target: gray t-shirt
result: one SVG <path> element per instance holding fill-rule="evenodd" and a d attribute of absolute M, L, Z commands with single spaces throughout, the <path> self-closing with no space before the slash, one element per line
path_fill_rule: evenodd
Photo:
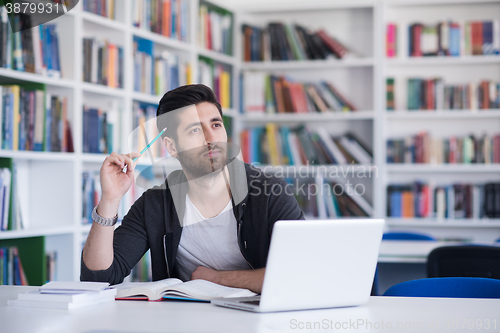
<path fill-rule="evenodd" d="M 237 242 L 237 224 L 230 201 L 220 214 L 215 217 L 206 219 L 198 210 L 186 194 L 186 207 L 184 217 L 184 225 L 177 254 L 177 261 L 179 269 L 179 276 L 181 280 L 186 281 L 190 280 L 192 272 L 199 266 L 203 266 L 217 270 L 242 270 L 250 268 L 240 251 Z"/>

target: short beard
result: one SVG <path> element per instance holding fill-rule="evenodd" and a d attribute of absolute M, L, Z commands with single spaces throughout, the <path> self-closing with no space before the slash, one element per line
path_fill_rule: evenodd
<path fill-rule="evenodd" d="M 216 145 L 204 146 L 183 151 L 178 153 L 178 159 L 189 180 L 192 180 L 207 176 L 214 177 L 218 176 L 228 162 L 227 155 L 227 143 L 220 143 Z M 219 150 L 220 154 L 214 158 L 202 157 L 210 150 Z"/>

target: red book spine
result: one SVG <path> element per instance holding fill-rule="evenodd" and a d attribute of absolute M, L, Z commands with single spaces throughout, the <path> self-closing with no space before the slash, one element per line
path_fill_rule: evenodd
<path fill-rule="evenodd" d="M 414 53 L 412 56 L 418 57 L 422 56 L 421 47 L 421 41 L 422 25 L 417 24 L 414 26 L 413 33 L 413 47 Z"/>
<path fill-rule="evenodd" d="M 484 109 L 489 109 L 490 98 L 489 95 L 489 82 L 487 81 L 483 81 L 481 82 L 482 92 L 482 99 L 481 108 Z"/>
<path fill-rule="evenodd" d="M 483 36 L 482 27 L 482 22 L 471 22 L 471 32 L 472 42 L 471 40 L 472 48 L 472 54 L 475 55 L 482 55 Z"/>
<path fill-rule="evenodd" d="M 317 32 L 317 34 L 320 38 L 331 50 L 339 58 L 343 58 L 347 52 L 347 49 L 335 39 L 329 36 L 328 36 L 324 30 L 321 30 Z"/>

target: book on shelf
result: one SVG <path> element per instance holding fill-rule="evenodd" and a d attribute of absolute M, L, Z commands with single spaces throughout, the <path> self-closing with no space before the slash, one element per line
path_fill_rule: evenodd
<path fill-rule="evenodd" d="M 190 10 L 190 0 L 132 0 L 132 22 L 133 26 L 150 31 L 154 33 L 160 34 L 166 37 L 186 42 L 189 42 Z"/>
<path fill-rule="evenodd" d="M 413 23 L 408 26 L 408 51 L 410 57 L 433 56 L 455 56 L 488 55 L 498 55 L 500 50 L 500 20 L 488 20 L 486 21 L 464 21 L 460 22 L 446 21 L 442 21 L 435 24 L 431 24 Z M 387 23 L 387 40 L 394 40 L 397 28 L 396 24 L 392 23 Z M 387 52 L 387 57 L 395 57 L 395 52 L 390 49 L 388 41 Z"/>
<path fill-rule="evenodd" d="M 9 150 L 51 151 L 60 152 L 74 152 L 73 145 L 71 127 L 68 117 L 68 105 L 66 96 L 56 96 L 46 92 L 44 84 L 30 83 L 25 83 L 18 85 L 10 85 L 0 86 L 0 111 L 2 124 L 0 128 L 1 135 L 0 139 L 2 148 Z"/>
<path fill-rule="evenodd" d="M 393 78 L 386 78 L 386 109 L 389 110 L 395 110 L 395 85 L 394 87 L 395 79 Z"/>
<path fill-rule="evenodd" d="M 242 88 L 243 92 L 242 101 L 242 108 L 243 112 L 252 113 L 303 113 L 343 112 L 356 111 L 357 109 L 350 100 L 347 99 L 334 85 L 327 81 L 302 83 L 282 76 L 271 75 L 261 72 L 245 71 L 242 75 Z"/>
<path fill-rule="evenodd" d="M 117 289 L 116 299 L 120 300 L 140 300 L 159 301 L 163 299 L 188 299 L 208 301 L 215 298 L 246 297 L 257 295 L 248 289 L 234 288 L 228 287 L 200 279 L 183 282 L 179 279 L 171 278 L 152 282 L 125 282 L 111 287 Z"/>
<path fill-rule="evenodd" d="M 324 180 L 322 188 L 322 194 L 320 197 L 325 203 L 325 216 L 328 218 L 355 217 L 368 217 L 374 214 L 371 204 L 367 202 L 363 196 L 356 192 L 351 183 L 339 178 L 334 181 L 328 180 Z"/>
<path fill-rule="evenodd" d="M 19 192 L 20 190 L 18 183 L 18 171 L 17 162 L 11 158 L 0 158 L 0 230 L 20 230 L 28 227 L 27 222 L 24 218 L 27 212 L 22 209 L 27 209 L 26 205 L 21 204 Z"/>
<path fill-rule="evenodd" d="M 85 282 L 66 282 L 52 281 L 45 284 L 35 291 L 19 293 L 17 299 L 8 301 L 8 306 L 38 308 L 71 309 L 94 305 L 107 302 L 113 302 L 116 294 L 116 289 L 108 288 L 109 283 Z"/>
<path fill-rule="evenodd" d="M 413 136 L 408 136 L 403 139 L 391 139 L 387 140 L 387 163 L 398 163 L 453 164 L 461 163 L 464 164 L 483 164 L 500 163 L 500 134 L 494 135 L 485 135 L 480 138 L 473 135 L 461 137 L 454 136 L 447 138 L 432 138 L 426 131 Z"/>
<path fill-rule="evenodd" d="M 198 64 L 198 82 L 199 82 L 212 88 L 222 108 L 231 108 L 232 102 L 231 94 L 232 90 L 231 86 L 232 76 L 231 72 L 232 70 L 231 66 L 217 62 L 205 57 L 200 57 Z"/>
<path fill-rule="evenodd" d="M 388 23 L 386 27 L 386 57 L 390 58 L 395 57 L 398 55 L 398 50 L 397 35 L 398 37 L 397 28 L 397 24 L 395 23 Z"/>
<path fill-rule="evenodd" d="M 83 38 L 83 68 L 82 77 L 83 81 L 95 84 L 105 85 L 114 88 L 123 88 L 123 82 L 124 60 L 123 47 L 105 40 L 94 38 Z"/>
<path fill-rule="evenodd" d="M 229 55 L 233 55 L 232 43 L 233 33 L 232 35 L 233 17 L 232 13 L 222 8 L 202 0 L 199 7 L 198 38 L 198 45 L 203 48 Z"/>
<path fill-rule="evenodd" d="M 57 266 L 58 260 L 57 251 L 50 251 L 46 252 L 46 263 L 47 267 L 46 272 L 47 276 L 46 281 L 48 282 L 57 280 Z"/>
<path fill-rule="evenodd" d="M 353 52 L 337 39 L 332 36 L 322 29 L 313 32 L 297 24 L 289 24 L 278 22 L 271 22 L 265 28 L 247 24 L 242 24 L 243 54 L 243 60 L 248 62 L 251 61 L 296 61 L 335 58 L 340 59 L 355 55 Z"/>
<path fill-rule="evenodd" d="M 429 110 L 444 109 L 448 110 L 457 109 L 477 110 L 484 109 L 500 109 L 500 82 L 488 80 L 483 80 L 479 82 L 471 82 L 464 84 L 453 85 L 445 84 L 444 80 L 440 78 L 425 79 L 421 78 L 409 78 L 407 81 L 407 106 L 408 110 Z"/>
<path fill-rule="evenodd" d="M 496 218 L 500 217 L 500 213 L 499 206 L 495 206 L 495 202 L 500 200 L 500 183 L 472 184 L 468 183 L 452 184 L 437 184 L 433 181 L 427 182 L 418 181 L 411 184 L 392 184 L 387 187 L 387 216 L 398 218 L 434 218 L 438 220 L 445 219 L 469 219 Z"/>
<path fill-rule="evenodd" d="M 85 11 L 111 19 L 115 20 L 115 0 L 83 0 L 83 10 Z"/>
<path fill-rule="evenodd" d="M 0 248 L 5 248 L 14 247 L 18 249 L 19 260 L 19 264 L 22 264 L 22 269 L 26 277 L 26 284 L 39 286 L 45 283 L 47 278 L 46 271 L 45 239 L 44 236 L 36 236 L 31 237 L 8 239 L 0 239 Z M 13 276 L 11 280 L 15 281 L 15 276 Z M 14 273 L 14 270 L 9 271 Z M 5 267 L 5 260 L 3 267 Z M 7 273 L 9 268 L 7 267 Z M 19 269 L 19 275 L 21 272 Z"/>
<path fill-rule="evenodd" d="M 371 149 L 364 144 L 353 134 L 349 133 L 339 136 L 331 136 L 326 129 L 321 127 L 315 130 L 308 129 L 304 126 L 299 126 L 295 128 L 268 123 L 265 127 L 259 127 L 243 130 L 240 134 L 241 149 L 244 162 L 276 165 L 289 165 L 300 166 L 304 165 L 349 164 L 353 163 L 360 164 L 372 164 L 372 156 Z"/>
<path fill-rule="evenodd" d="M 189 62 L 173 52 L 163 51 L 156 55 L 155 48 L 155 44 L 151 41 L 134 36 L 134 90 L 138 92 L 154 95 L 162 95 L 166 92 L 183 85 L 190 84 L 192 68 Z"/>
<path fill-rule="evenodd" d="M 58 32 L 59 27 L 55 24 L 45 24 L 41 25 L 15 33 L 13 33 L 7 14 L 7 10 L 3 5 L 0 9 L 1 22 L 0 27 L 0 63 L 1 67 L 22 71 L 55 77 L 61 77 L 60 52 Z M 12 17 L 12 23 L 17 25 L 18 31 L 24 25 L 31 26 L 30 15 L 19 14 Z"/>
<path fill-rule="evenodd" d="M 148 250 L 142 257 L 139 261 L 132 269 L 130 274 L 131 282 L 152 282 L 152 273 L 151 260 L 150 251 Z"/>
<path fill-rule="evenodd" d="M 19 256 L 19 251 L 17 247 L 13 246 L 9 247 L 0 247 L 0 285 L 28 285 L 28 281 L 22 265 L 21 260 Z"/>
<path fill-rule="evenodd" d="M 119 110 L 117 103 L 112 103 L 111 108 L 96 108 L 84 105 L 83 108 L 83 147 L 82 151 L 85 153 L 106 154 L 110 154 L 114 151 L 117 151 L 117 147 L 119 144 L 119 128 L 118 124 Z"/>
<path fill-rule="evenodd" d="M 129 137 L 130 149 L 133 151 L 140 152 L 159 134 L 156 124 L 156 115 L 157 105 L 135 101 L 133 103 L 133 130 Z M 163 158 L 168 157 L 169 155 L 162 141 L 163 140 L 157 140 L 148 150 L 145 155 L 149 161 L 151 156 L 154 161 Z"/>

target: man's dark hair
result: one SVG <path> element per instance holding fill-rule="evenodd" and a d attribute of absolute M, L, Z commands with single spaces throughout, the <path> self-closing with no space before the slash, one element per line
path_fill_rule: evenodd
<path fill-rule="evenodd" d="M 164 95 L 160 101 L 157 110 L 157 123 L 158 131 L 162 131 L 166 126 L 168 128 L 162 137 L 166 136 L 171 138 L 175 141 L 177 141 L 177 129 L 179 122 L 178 112 L 174 112 L 170 115 L 166 115 L 166 113 L 185 107 L 206 102 L 215 104 L 222 118 L 222 108 L 211 88 L 202 84 L 191 84 L 182 86 L 167 92 Z"/>

